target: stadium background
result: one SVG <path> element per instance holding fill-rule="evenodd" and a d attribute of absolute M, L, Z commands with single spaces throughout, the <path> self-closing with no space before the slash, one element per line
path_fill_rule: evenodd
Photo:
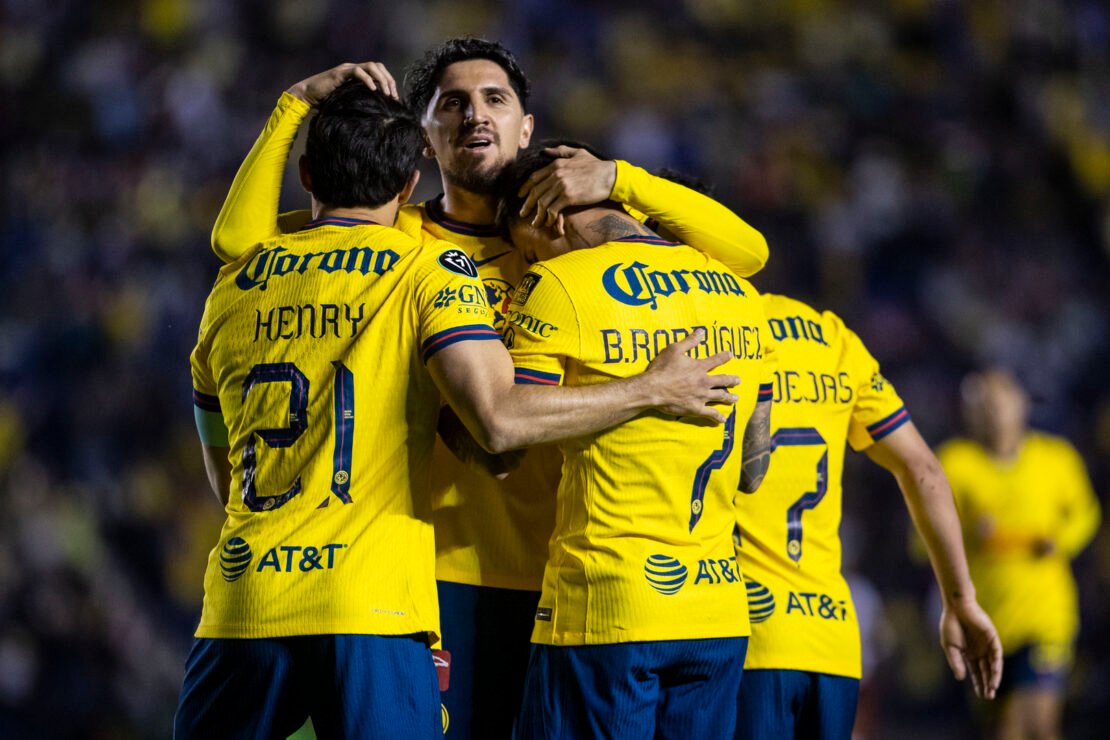
<path fill-rule="evenodd" d="M 773 259 L 757 283 L 839 311 L 881 359 L 927 439 L 935 444 L 959 429 L 957 386 L 964 371 L 991 361 L 1014 366 L 1033 393 L 1035 425 L 1069 436 L 1083 452 L 1104 502 L 1110 483 L 1110 278 L 1110 6 L 1094 0 L 890 0 L 705 0 L 590 3 L 431 1 L 400 3 L 188 0 L 0 0 L 0 285 L 0 737 L 166 737 L 200 600 L 204 559 L 223 518 L 206 484 L 192 419 L 187 358 L 217 261 L 208 248 L 209 231 L 232 176 L 283 88 L 340 61 L 383 60 L 397 75 L 426 48 L 449 36 L 471 33 L 502 40 L 519 55 L 533 83 L 538 136 L 573 135 L 646 167 L 675 166 L 714 183 L 719 197 L 767 235 Z M 887 621 L 874 631 L 866 717 L 875 737 L 971 737 L 975 730 L 962 688 L 951 680 L 936 644 L 927 570 L 909 557 L 906 516 L 893 480 L 856 456 L 845 475 L 855 575 L 880 589 Z M 1095 737 L 1110 688 L 1110 543 L 1105 529 L 1076 563 L 1084 623 L 1065 713 L 1068 737 Z M 419 193 L 433 196 L 439 178 L 430 170 Z M 287 182 L 286 208 L 305 199 Z"/>

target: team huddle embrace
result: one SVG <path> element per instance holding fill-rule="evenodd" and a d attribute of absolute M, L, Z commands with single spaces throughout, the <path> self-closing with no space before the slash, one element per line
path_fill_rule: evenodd
<path fill-rule="evenodd" d="M 841 474 L 848 444 L 893 474 L 929 555 L 943 604 L 939 636 L 950 667 L 982 697 L 993 697 L 1001 679 L 1002 645 L 972 586 L 952 489 L 893 386 L 859 338 L 836 315 L 756 288 L 769 248 L 757 230 L 699 190 L 561 139 L 533 144 L 528 82 L 512 54 L 499 44 L 465 37 L 430 50 L 407 74 L 404 96 L 383 64 L 346 64 L 306 79 L 285 92 L 237 175 L 213 232 L 213 247 L 225 263 L 207 300 L 191 364 L 197 422 L 210 481 L 228 515 L 205 576 L 205 600 L 174 723 L 176 737 L 288 737 L 310 718 L 317 737 L 759 738 L 851 736 L 861 676 L 859 625 L 840 563 Z M 313 110 L 298 171 L 312 208 L 279 214 L 278 194 L 294 136 Z M 444 192 L 422 204 L 410 204 L 421 156 L 437 161 Z"/>

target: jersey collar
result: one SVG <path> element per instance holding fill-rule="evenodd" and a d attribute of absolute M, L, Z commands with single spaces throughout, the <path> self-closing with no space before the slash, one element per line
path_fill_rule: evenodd
<path fill-rule="evenodd" d="M 306 223 L 301 229 L 302 231 L 323 226 L 337 226 L 348 227 L 368 225 L 381 225 L 376 222 L 369 220 L 330 216 L 311 220 Z"/>
<path fill-rule="evenodd" d="M 465 235 L 479 237 L 500 236 L 501 232 L 495 225 L 487 224 L 473 224 L 449 218 L 444 212 L 442 203 L 443 197 L 443 193 L 423 203 L 426 212 L 433 221 L 447 230 Z"/>

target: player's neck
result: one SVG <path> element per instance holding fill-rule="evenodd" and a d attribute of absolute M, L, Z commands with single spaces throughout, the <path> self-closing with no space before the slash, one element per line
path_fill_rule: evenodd
<path fill-rule="evenodd" d="M 367 221 L 391 227 L 395 221 L 399 207 L 399 203 L 396 198 L 378 207 L 332 207 L 313 201 L 312 214 L 314 220 L 331 217 Z"/>
<path fill-rule="evenodd" d="M 459 221 L 469 224 L 482 225 L 493 224 L 496 217 L 496 200 L 488 195 L 475 193 L 461 188 L 444 183 L 444 195 L 442 201 L 444 215 L 452 220 Z"/>
<path fill-rule="evenodd" d="M 1004 462 L 1010 462 L 1017 458 L 1020 452 L 1024 438 L 1024 432 L 1014 435 L 1008 435 L 990 440 L 986 446 L 989 451 L 991 456 L 997 460 Z"/>

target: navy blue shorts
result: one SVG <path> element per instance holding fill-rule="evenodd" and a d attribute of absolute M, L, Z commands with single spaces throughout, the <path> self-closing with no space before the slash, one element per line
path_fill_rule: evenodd
<path fill-rule="evenodd" d="M 998 693 L 1001 696 L 1019 689 L 1036 689 L 1063 690 L 1073 657 L 1071 644 L 1041 643 L 1025 644 L 1013 653 L 1004 657 L 1002 678 Z"/>
<path fill-rule="evenodd" d="M 442 724 L 435 670 L 425 636 L 322 635 L 264 639 L 195 639 L 187 660 L 183 686 L 174 723 L 174 738 L 287 738 L 311 717 L 318 739 L 386 737 L 442 738 Z"/>
<path fill-rule="evenodd" d="M 440 671 L 440 684 L 446 737 L 456 740 L 495 738 L 509 738 L 518 715 L 530 648 L 530 639 L 540 593 L 437 581 L 441 617 L 442 651 L 436 651 L 436 661 Z"/>
<path fill-rule="evenodd" d="M 736 740 L 753 740 L 801 738 L 819 740 L 850 740 L 855 719 L 860 683 L 858 679 L 806 671 L 768 669 L 746 670 L 739 694 Z"/>
<path fill-rule="evenodd" d="M 578 646 L 533 645 L 516 739 L 549 738 L 714 738 L 727 737 L 735 723 L 736 699 L 740 686 L 748 638 L 723 638 Z"/>

